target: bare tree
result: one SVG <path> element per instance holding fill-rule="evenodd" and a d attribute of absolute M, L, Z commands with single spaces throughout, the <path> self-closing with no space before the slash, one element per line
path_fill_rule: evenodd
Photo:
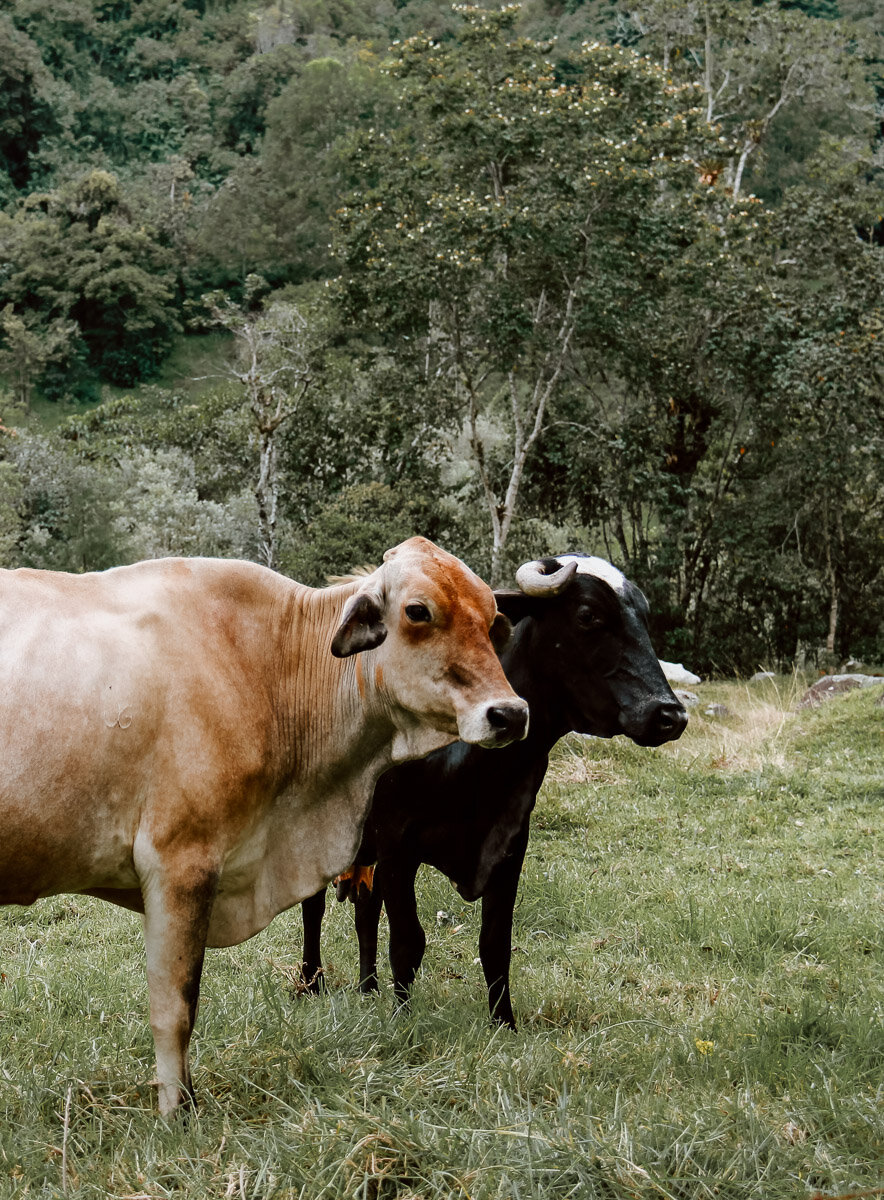
<path fill-rule="evenodd" d="M 225 373 L 241 383 L 252 418 L 258 446 L 258 474 L 253 488 L 258 510 L 261 560 L 272 569 L 277 565 L 277 522 L 279 495 L 278 453 L 281 430 L 296 414 L 313 381 L 312 361 L 319 341 L 315 327 L 292 302 L 275 301 L 256 313 L 247 312 L 227 299 L 214 294 L 206 299 L 215 321 L 229 330 L 236 338 L 236 357 Z"/>
<path fill-rule="evenodd" d="M 513 369 L 507 372 L 501 394 L 504 403 L 499 424 L 508 445 L 508 472 L 502 481 L 503 487 L 496 486 L 489 464 L 485 438 L 480 422 L 485 404 L 483 397 L 492 367 L 481 356 L 465 352 L 464 343 L 468 338 L 467 330 L 461 327 L 457 310 L 453 311 L 453 335 L 451 343 L 452 375 L 456 389 L 466 398 L 469 443 L 492 528 L 490 576 L 495 585 L 501 582 L 502 558 L 517 507 L 524 471 L 532 450 L 545 426 L 548 410 L 564 367 L 575 328 L 575 298 L 582 279 L 578 278 L 569 282 L 555 307 L 548 303 L 545 288 L 531 306 L 532 329 L 537 332 L 545 325 L 551 326 L 551 337 L 547 348 L 528 379 L 519 379 Z M 444 355 L 439 366 L 444 370 L 446 362 Z"/>

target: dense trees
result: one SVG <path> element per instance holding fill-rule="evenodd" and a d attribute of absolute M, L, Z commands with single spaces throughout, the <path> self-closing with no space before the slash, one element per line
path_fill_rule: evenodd
<path fill-rule="evenodd" d="M 653 306 L 658 264 L 684 229 L 669 219 L 670 197 L 689 187 L 701 134 L 692 89 L 668 85 L 663 69 L 627 50 L 598 46 L 586 49 L 568 65 L 581 82 L 563 83 L 537 43 L 512 36 L 517 12 L 507 8 L 496 13 L 469 12 L 457 43 L 443 46 L 423 38 L 407 42 L 388 69 L 405 81 L 410 118 L 390 138 L 373 132 L 353 151 L 364 178 L 375 183 L 340 213 L 338 250 L 344 310 L 353 321 L 366 312 L 378 330 L 402 337 L 417 374 L 415 386 L 437 395 L 457 428 L 465 427 L 476 477 L 492 530 L 490 574 L 498 582 L 524 474 L 563 385 L 569 360 L 578 349 L 600 355 L 625 295 L 637 306 Z"/>
<path fill-rule="evenodd" d="M 385 545 L 417 529 L 439 538 L 500 581 L 518 558 L 578 546 L 610 555 L 643 584 L 652 600 L 660 649 L 704 669 L 790 659 L 807 649 L 882 656 L 884 416 L 881 102 L 884 58 L 874 5 L 864 0 L 704 3 L 533 0 L 494 12 L 431 1 L 258 4 L 20 0 L 0 16 L 0 542 L 5 562 L 89 569 L 148 554 L 203 551 L 263 558 L 312 581 L 378 555 Z M 209 362 L 183 369 L 200 384 L 144 385 L 178 353 L 221 317 L 231 335 Z M 53 404 L 51 430 L 37 416 Z"/>
<path fill-rule="evenodd" d="M 131 384 L 152 372 L 170 349 L 172 335 L 181 330 L 174 307 L 174 279 L 171 256 L 155 232 L 139 224 L 126 203 L 117 178 L 108 172 L 97 170 L 51 193 L 34 193 L 11 215 L 0 214 L 0 247 L 4 260 L 3 299 L 24 323 L 48 336 L 63 322 L 70 322 L 68 343 L 45 356 L 44 371 L 51 365 L 75 372 L 78 359 L 109 382 Z M 53 381 L 43 375 L 44 387 L 51 387 Z"/>

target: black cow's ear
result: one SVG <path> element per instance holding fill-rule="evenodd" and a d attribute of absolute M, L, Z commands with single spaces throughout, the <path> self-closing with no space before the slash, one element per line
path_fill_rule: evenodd
<path fill-rule="evenodd" d="M 536 613 L 539 606 L 537 598 L 529 596 L 521 591 L 495 591 L 494 594 L 499 612 L 506 616 L 513 625 L 528 616 Z"/>
<path fill-rule="evenodd" d="M 331 654 L 338 658 L 344 658 L 363 651 L 374 649 L 382 643 L 387 636 L 387 629 L 383 622 L 383 610 L 377 597 L 367 592 L 362 592 L 351 598 L 344 610 L 341 623 L 335 634 L 331 644 Z"/>
<path fill-rule="evenodd" d="M 510 641 L 512 630 L 512 624 L 510 620 L 505 614 L 498 612 L 495 617 L 490 628 L 490 639 L 495 652 L 500 655 Z"/>

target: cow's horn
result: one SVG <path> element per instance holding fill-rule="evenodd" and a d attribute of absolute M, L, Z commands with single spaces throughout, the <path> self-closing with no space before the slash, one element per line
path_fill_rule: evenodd
<path fill-rule="evenodd" d="M 522 565 L 516 572 L 516 582 L 524 594 L 531 596 L 549 596 L 559 594 L 570 581 L 577 570 L 577 562 L 572 560 L 551 574 L 545 573 L 543 561 L 536 560 Z"/>

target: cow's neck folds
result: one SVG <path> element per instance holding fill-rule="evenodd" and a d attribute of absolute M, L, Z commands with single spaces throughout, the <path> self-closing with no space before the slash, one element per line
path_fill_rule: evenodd
<path fill-rule="evenodd" d="M 331 653 L 331 642 L 348 599 L 360 588 L 362 580 L 325 589 L 312 589 L 297 584 L 288 616 L 287 669 L 283 667 L 280 709 L 287 714 L 285 736 L 290 779 L 345 776 L 355 760 L 363 766 L 378 756 L 381 770 L 389 763 L 389 746 L 395 728 L 388 710 L 378 693 L 373 673 L 361 654 L 338 660 Z"/>

